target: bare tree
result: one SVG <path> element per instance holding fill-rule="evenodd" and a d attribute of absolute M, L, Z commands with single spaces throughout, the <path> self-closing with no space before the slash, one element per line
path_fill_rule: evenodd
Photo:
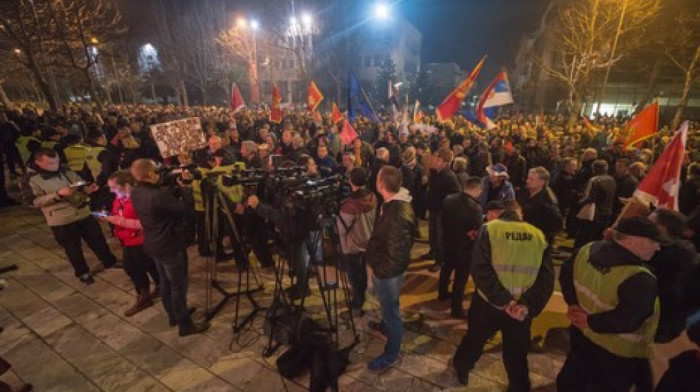
<path fill-rule="evenodd" d="M 16 60 L 28 70 L 44 96 L 52 110 L 58 110 L 58 100 L 50 84 L 50 57 L 46 54 L 51 42 L 50 34 L 52 21 L 49 11 L 49 0 L 2 0 L 0 4 L 0 40 L 16 54 Z"/>
<path fill-rule="evenodd" d="M 590 91 L 590 83 L 595 75 L 603 69 L 608 69 L 617 63 L 623 56 L 643 42 L 642 29 L 652 21 L 659 7 L 659 0 L 618 1 L 614 0 L 579 0 L 561 5 L 556 17 L 552 32 L 558 39 L 552 40 L 556 57 L 551 64 L 534 55 L 533 60 L 546 74 L 566 87 L 568 94 L 566 103 L 572 120 L 578 116 L 583 104 L 583 99 Z"/>
<path fill-rule="evenodd" d="M 672 123 L 672 129 L 676 129 L 681 121 L 683 112 L 688 103 L 690 96 L 690 91 L 693 85 L 700 80 L 700 12 L 688 15 L 679 15 L 676 20 L 675 28 L 672 34 L 667 35 L 666 55 L 679 71 L 680 69 L 683 79 L 683 86 L 680 99 Z"/>
<path fill-rule="evenodd" d="M 180 104 L 185 106 L 189 105 L 188 95 L 186 85 L 186 63 L 179 39 L 182 39 L 181 22 L 180 17 L 181 11 L 177 1 L 155 0 L 151 0 L 152 11 L 155 26 L 158 37 L 158 43 L 159 55 L 163 70 L 179 100 Z"/>
<path fill-rule="evenodd" d="M 121 13 L 113 0 L 48 0 L 48 6 L 49 14 L 53 20 L 52 27 L 52 52 L 66 59 L 67 64 L 78 71 L 84 79 L 92 101 L 101 106 L 101 100 L 98 90 L 98 79 L 100 75 L 97 68 L 99 51 L 98 45 L 113 41 L 123 35 L 127 29 L 123 22 Z"/>
<path fill-rule="evenodd" d="M 260 100 L 260 96 L 258 88 L 257 56 L 258 50 L 258 45 L 266 47 L 269 37 L 265 32 L 256 32 L 241 22 L 220 31 L 216 41 L 223 50 L 220 54 L 233 60 L 243 61 L 246 64 L 248 71 L 249 86 L 251 91 L 251 100 L 257 104 Z M 230 72 L 232 69 L 228 69 L 223 72 Z M 225 91 L 229 92 L 230 87 Z"/>
<path fill-rule="evenodd" d="M 218 51 L 216 40 L 220 30 L 222 30 L 226 11 L 222 2 L 218 0 L 199 0 L 196 5 L 182 15 L 181 19 L 182 24 L 179 30 L 180 45 L 185 61 L 186 78 L 199 89 L 202 99 L 202 104 L 206 105 L 208 101 L 208 88 L 211 84 L 215 70 L 215 64 L 217 60 Z"/>

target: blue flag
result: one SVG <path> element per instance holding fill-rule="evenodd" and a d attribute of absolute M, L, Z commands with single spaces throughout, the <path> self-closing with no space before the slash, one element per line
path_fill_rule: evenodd
<path fill-rule="evenodd" d="M 356 117 L 359 115 L 369 118 L 371 122 L 379 123 L 380 121 L 369 100 L 366 94 L 362 88 L 355 74 L 351 72 L 349 77 L 348 98 L 348 116 L 351 121 L 355 121 Z"/>

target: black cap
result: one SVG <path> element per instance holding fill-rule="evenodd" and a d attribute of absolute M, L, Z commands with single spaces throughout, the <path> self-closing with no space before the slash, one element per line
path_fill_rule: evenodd
<path fill-rule="evenodd" d="M 661 236 L 659 230 L 653 222 L 643 217 L 632 217 L 621 219 L 614 229 L 621 234 L 648 238 L 655 241 L 664 242 L 664 240 Z"/>

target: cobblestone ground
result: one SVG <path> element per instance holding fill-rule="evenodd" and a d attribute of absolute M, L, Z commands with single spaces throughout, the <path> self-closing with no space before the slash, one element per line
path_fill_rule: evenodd
<path fill-rule="evenodd" d="M 0 324 L 5 330 L 0 336 L 0 356 L 11 362 L 15 371 L 24 381 L 33 383 L 36 391 L 134 391 L 304 391 L 308 385 L 308 375 L 292 382 L 281 378 L 275 370 L 275 359 L 283 350 L 266 359 L 260 354 L 267 341 L 261 334 L 263 316 L 255 317 L 252 327 L 234 338 L 232 330 L 234 303 L 230 301 L 212 321 L 212 328 L 203 335 L 179 338 L 175 328 L 168 327 L 167 317 L 160 303 L 130 318 L 123 317 L 123 312 L 136 298 L 130 282 L 123 270 L 109 270 L 98 273 L 94 284 L 86 287 L 76 279 L 69 264 L 38 211 L 16 207 L 0 210 L 0 266 L 16 264 L 20 269 L 0 276 L 8 285 L 0 294 Z M 426 268 L 432 262 L 413 262 L 406 278 L 401 301 L 406 327 L 402 359 L 399 365 L 379 376 L 366 370 L 367 361 L 380 353 L 385 342 L 367 327 L 367 322 L 378 317 L 376 300 L 370 298 L 365 316 L 357 321 L 360 342 L 351 354 L 351 363 L 340 381 L 342 391 L 504 391 L 507 383 L 497 335 L 471 375 L 469 387 L 458 386 L 449 362 L 467 327 L 467 322 L 448 318 L 449 304 L 436 302 L 437 276 Z M 545 311 L 533 323 L 533 346 L 529 357 L 531 380 L 536 391 L 554 391 L 554 379 L 562 363 L 560 328 L 567 325 L 560 293 L 555 293 Z M 197 306 L 196 319 L 203 318 L 205 306 L 205 261 L 190 248 L 190 304 Z M 254 296 L 262 305 L 269 304 L 274 281 L 273 275 L 261 275 L 267 290 Z M 231 286 L 236 280 L 232 265 L 220 264 L 219 279 Z M 307 307 L 311 313 L 322 316 L 321 298 L 315 289 Z M 427 245 L 419 240 L 412 252 L 416 258 L 427 251 Z M 99 263 L 85 245 L 85 253 L 91 266 L 96 267 Z M 108 235 L 110 245 L 118 256 L 122 254 L 116 241 Z M 243 299 L 240 310 L 245 314 L 250 306 Z M 343 341 L 352 337 L 346 324 Z M 470 282 L 467 301 L 474 290 Z M 214 293 L 215 302 L 222 297 Z"/>

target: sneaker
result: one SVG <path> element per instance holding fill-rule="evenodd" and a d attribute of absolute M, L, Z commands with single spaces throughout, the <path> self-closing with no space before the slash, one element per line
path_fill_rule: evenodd
<path fill-rule="evenodd" d="M 83 283 L 87 285 L 93 284 L 94 283 L 94 279 L 90 273 L 85 273 L 79 277 L 79 280 Z"/>
<path fill-rule="evenodd" d="M 202 323 L 196 324 L 191 324 L 191 326 L 186 328 L 181 328 L 178 333 L 182 337 L 201 333 L 209 329 L 210 325 L 207 321 Z"/>
<path fill-rule="evenodd" d="M 386 371 L 392 367 L 395 366 L 398 361 L 398 357 L 391 358 L 383 354 L 373 360 L 369 362 L 368 366 L 367 366 L 369 370 L 373 372 L 382 373 Z"/>

